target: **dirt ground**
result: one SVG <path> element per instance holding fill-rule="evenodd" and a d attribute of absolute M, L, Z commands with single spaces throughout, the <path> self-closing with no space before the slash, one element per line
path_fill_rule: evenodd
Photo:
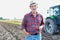
<path fill-rule="evenodd" d="M 9 24 L 2 22 L 0 22 L 0 40 L 24 40 L 25 35 L 23 33 L 21 29 L 21 26 L 19 25 Z M 47 34 L 43 32 L 42 35 L 42 37 L 43 35 L 42 40 L 60 40 L 60 34 L 50 35 Z"/>

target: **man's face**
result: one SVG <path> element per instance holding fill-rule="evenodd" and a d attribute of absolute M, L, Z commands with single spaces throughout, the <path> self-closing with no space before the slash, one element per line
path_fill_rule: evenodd
<path fill-rule="evenodd" d="M 37 5 L 34 5 L 30 6 L 30 8 L 32 12 L 36 12 L 36 11 L 38 7 Z"/>

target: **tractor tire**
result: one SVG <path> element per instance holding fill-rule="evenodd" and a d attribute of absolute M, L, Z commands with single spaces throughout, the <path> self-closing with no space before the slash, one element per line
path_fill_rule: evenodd
<path fill-rule="evenodd" d="M 52 35 L 56 32 L 57 28 L 57 27 L 52 19 L 46 19 L 45 22 L 44 27 L 44 31 L 47 33 Z"/>

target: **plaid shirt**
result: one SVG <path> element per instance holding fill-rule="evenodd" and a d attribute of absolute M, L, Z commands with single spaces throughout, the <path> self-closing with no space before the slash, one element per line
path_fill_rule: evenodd
<path fill-rule="evenodd" d="M 41 16 L 38 12 L 35 18 L 34 16 L 33 16 L 31 12 L 27 14 L 26 14 L 23 19 L 22 24 L 22 29 L 26 29 L 27 32 L 31 34 L 39 33 L 39 26 L 41 26 L 41 25 L 45 23 L 43 23 L 43 19 L 42 14 Z"/>

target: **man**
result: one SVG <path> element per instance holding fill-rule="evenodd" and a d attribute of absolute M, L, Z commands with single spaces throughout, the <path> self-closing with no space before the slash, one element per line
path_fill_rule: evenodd
<path fill-rule="evenodd" d="M 31 12 L 25 15 L 22 22 L 22 26 L 23 32 L 26 36 L 25 40 L 41 40 L 41 35 L 40 34 L 42 31 L 44 22 L 43 24 L 43 18 L 41 14 L 37 12 L 37 9 L 38 7 L 36 3 L 32 1 L 30 4 L 30 6 Z"/>

